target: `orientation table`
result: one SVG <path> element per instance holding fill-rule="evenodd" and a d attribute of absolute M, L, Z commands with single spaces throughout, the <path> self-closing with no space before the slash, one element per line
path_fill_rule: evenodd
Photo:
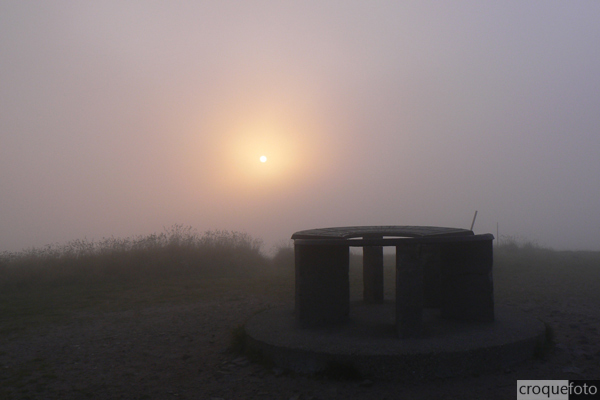
<path fill-rule="evenodd" d="M 421 336 L 424 308 L 439 308 L 441 317 L 458 321 L 489 322 L 494 321 L 493 276 L 493 234 L 476 235 L 470 230 L 454 228 L 425 226 L 351 226 L 305 230 L 293 234 L 295 257 L 295 317 L 299 327 L 314 328 L 343 323 L 348 320 L 350 307 L 349 284 L 349 247 L 363 247 L 363 272 L 364 302 L 371 304 L 383 304 L 383 246 L 392 246 L 396 247 L 396 329 L 400 338 L 412 338 Z"/>

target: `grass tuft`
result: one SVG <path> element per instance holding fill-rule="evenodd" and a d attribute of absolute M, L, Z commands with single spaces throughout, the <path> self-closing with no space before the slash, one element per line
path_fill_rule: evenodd
<path fill-rule="evenodd" d="M 243 325 L 239 325 L 233 329 L 230 340 L 229 351 L 235 354 L 244 354 L 246 347 L 246 333 Z"/>
<path fill-rule="evenodd" d="M 534 350 L 534 357 L 541 360 L 545 359 L 554 347 L 555 343 L 555 336 L 553 327 L 546 322 L 542 321 L 545 327 L 544 336 L 539 338 L 539 339 Z"/>

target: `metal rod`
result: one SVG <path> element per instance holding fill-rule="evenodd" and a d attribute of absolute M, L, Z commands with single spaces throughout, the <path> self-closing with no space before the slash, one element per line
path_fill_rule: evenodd
<path fill-rule="evenodd" d="M 472 232 L 473 228 L 477 214 L 477 209 L 474 214 L 474 215 L 470 229 Z"/>

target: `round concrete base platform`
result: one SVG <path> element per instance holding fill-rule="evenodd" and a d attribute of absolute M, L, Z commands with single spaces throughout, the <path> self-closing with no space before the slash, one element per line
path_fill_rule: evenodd
<path fill-rule="evenodd" d="M 395 304 L 368 305 L 356 303 L 351 305 L 349 321 L 341 326 L 313 329 L 298 329 L 292 310 L 271 309 L 253 316 L 245 325 L 248 350 L 257 352 L 282 368 L 309 374 L 339 370 L 348 371 L 364 377 L 391 380 L 440 378 L 501 370 L 531 358 L 537 349 L 544 344 L 545 327 L 542 322 L 513 308 L 496 306 L 495 313 L 496 320 L 491 323 L 465 323 L 441 319 L 437 310 L 426 310 L 423 319 L 424 335 L 417 339 L 399 339 L 395 332 Z"/>

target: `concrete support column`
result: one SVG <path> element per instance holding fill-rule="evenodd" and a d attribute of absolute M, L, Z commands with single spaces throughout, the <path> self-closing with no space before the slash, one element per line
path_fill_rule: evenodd
<path fill-rule="evenodd" d="M 347 320 L 349 312 L 349 247 L 344 245 L 327 245 L 295 244 L 295 315 L 297 323 L 302 327 L 315 327 L 341 323 Z"/>
<path fill-rule="evenodd" d="M 440 245 L 436 243 L 421 244 L 421 253 L 420 258 L 423 268 L 423 299 L 425 308 L 440 308 L 443 302 L 442 295 L 441 272 L 441 262 Z"/>
<path fill-rule="evenodd" d="M 399 338 L 412 338 L 421 336 L 422 332 L 423 292 L 423 268 L 420 259 L 421 245 L 407 240 L 406 244 L 396 246 L 396 325 Z"/>
<path fill-rule="evenodd" d="M 445 244 L 442 248 L 441 256 L 442 260 L 442 317 L 465 321 L 490 322 L 494 320 L 493 280 L 492 272 L 493 260 L 492 235 L 487 234 L 474 236 L 474 240 Z"/>
<path fill-rule="evenodd" d="M 363 275 L 364 297 L 364 302 L 370 304 L 381 304 L 384 300 L 384 289 L 383 266 L 383 246 L 365 246 L 363 249 Z"/>

